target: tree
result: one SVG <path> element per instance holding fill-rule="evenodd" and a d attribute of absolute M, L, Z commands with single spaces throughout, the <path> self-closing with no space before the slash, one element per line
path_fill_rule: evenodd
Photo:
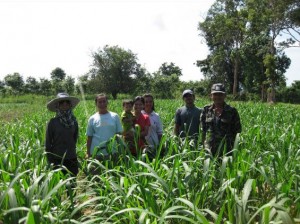
<path fill-rule="evenodd" d="M 245 32 L 247 21 L 247 12 L 245 9 L 243 0 L 217 0 L 208 12 L 208 14 L 204 22 L 200 23 L 198 28 L 206 40 L 207 43 L 211 52 L 209 56 L 205 60 L 196 62 L 198 67 L 203 67 L 202 72 L 206 72 L 206 75 L 215 77 L 216 80 L 223 82 L 229 83 L 230 88 L 234 96 L 237 94 L 241 77 L 241 62 L 240 49 L 243 42 L 246 38 Z"/>
<path fill-rule="evenodd" d="M 278 55 L 282 55 L 282 51 L 285 47 L 289 47 L 293 45 L 297 39 L 295 35 L 299 35 L 299 24 L 291 19 L 291 16 L 299 6 L 299 2 L 294 0 L 249 0 L 246 1 L 249 14 L 249 27 L 253 30 L 257 30 L 266 34 L 269 38 L 268 48 L 268 52 L 264 56 L 263 62 L 265 67 L 265 71 L 266 79 L 265 84 L 269 85 L 268 101 L 275 101 L 275 90 L 283 75 L 282 73 L 278 71 L 277 65 L 279 65 L 282 63 L 275 63 L 278 62 Z M 289 64 L 284 55 L 283 61 L 285 61 L 285 66 L 284 70 L 288 69 Z M 278 38 L 281 37 L 282 39 L 282 34 L 285 34 L 285 37 L 290 36 L 282 41 L 277 43 Z"/>
<path fill-rule="evenodd" d="M 137 70 L 138 64 L 136 55 L 129 50 L 125 50 L 117 46 L 111 46 L 106 45 L 104 48 L 92 53 L 93 61 L 92 68 L 90 71 L 91 78 L 96 86 L 96 90 L 100 92 L 104 92 L 112 94 L 113 98 L 116 99 L 118 93 L 130 93 L 134 89 L 133 82 L 133 77 Z"/>
<path fill-rule="evenodd" d="M 84 93 L 82 94 L 90 93 L 89 82 L 89 74 L 87 74 L 80 76 L 78 79 L 78 83 L 76 85 L 76 91 L 79 93 Z"/>
<path fill-rule="evenodd" d="M 26 79 L 25 88 L 25 92 L 27 93 L 31 93 L 33 94 L 38 93 L 39 89 L 39 84 L 37 80 L 33 77 L 29 76 L 31 77 L 29 77 Z"/>
<path fill-rule="evenodd" d="M 64 92 L 62 91 L 64 91 L 63 81 L 65 80 L 66 74 L 61 68 L 57 67 L 52 71 L 50 75 L 51 75 L 51 82 L 54 93 Z"/>
<path fill-rule="evenodd" d="M 210 50 L 210 54 L 203 61 L 197 61 L 197 66 L 199 66 L 204 75 L 212 81 L 216 81 L 228 83 L 234 95 L 237 93 L 238 89 L 245 88 L 251 91 L 257 91 L 261 87 L 262 99 L 264 99 L 269 88 L 269 99 L 275 101 L 275 89 L 284 83 L 284 72 L 289 66 L 289 60 L 283 52 L 284 47 L 294 46 L 293 45 L 297 39 L 295 35 L 300 33 L 298 29 L 296 21 L 297 7 L 299 8 L 299 0 L 217 0 L 215 4 L 210 9 L 204 22 L 199 23 L 199 29 L 204 37 Z M 290 36 L 283 41 L 278 42 L 279 38 L 284 32 Z M 294 19 L 290 19 L 292 14 Z"/>
<path fill-rule="evenodd" d="M 6 91 L 5 90 L 5 83 L 4 82 L 0 80 L 0 93 L 4 95 L 5 95 Z"/>
<path fill-rule="evenodd" d="M 154 95 L 160 98 L 167 99 L 171 98 L 175 98 L 176 91 L 179 87 L 180 83 L 179 77 L 175 74 L 173 74 L 170 76 L 162 75 L 159 73 L 154 73 L 154 77 L 152 81 L 152 87 L 153 91 L 155 94 Z"/>
<path fill-rule="evenodd" d="M 75 79 L 70 76 L 67 76 L 63 83 L 64 90 L 68 93 L 71 94 L 73 94 L 75 89 Z"/>
<path fill-rule="evenodd" d="M 296 81 L 294 81 L 290 87 L 286 87 L 281 89 L 279 92 L 279 101 L 283 102 L 294 103 L 299 104 L 300 102 L 300 81 L 298 80 Z"/>
<path fill-rule="evenodd" d="M 48 96 L 50 95 L 52 91 L 51 92 L 52 88 L 52 85 L 50 80 L 44 78 L 40 78 L 40 82 L 39 86 L 40 84 L 39 92 L 44 95 Z"/>
<path fill-rule="evenodd" d="M 139 64 L 138 63 L 136 70 L 136 71 L 133 77 L 134 81 L 134 87 L 135 87 L 132 93 L 135 95 L 141 95 L 141 93 L 150 93 L 152 92 L 152 88 L 153 78 L 149 72 L 147 72 L 147 70 Z"/>
<path fill-rule="evenodd" d="M 159 73 L 160 71 L 161 75 L 170 76 L 174 74 L 179 77 L 182 76 L 182 69 L 181 69 L 172 62 L 169 64 L 165 62 L 166 63 L 163 63 L 159 68 Z"/>
<path fill-rule="evenodd" d="M 50 75 L 51 75 L 51 79 L 53 80 L 62 81 L 65 79 L 66 75 L 66 74 L 63 69 L 62 69 L 58 67 L 56 68 L 52 71 Z"/>
<path fill-rule="evenodd" d="M 21 93 L 23 90 L 24 83 L 23 78 L 19 73 L 15 73 L 13 74 L 8 74 L 8 75 L 4 77 L 5 85 L 11 88 L 14 93 L 14 94 Z"/>

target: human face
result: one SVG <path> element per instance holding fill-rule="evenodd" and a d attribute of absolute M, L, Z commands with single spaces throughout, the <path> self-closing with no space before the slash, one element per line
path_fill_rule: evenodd
<path fill-rule="evenodd" d="M 132 110 L 132 104 L 130 103 L 125 103 L 123 107 L 124 111 L 129 112 L 133 111 Z"/>
<path fill-rule="evenodd" d="M 226 95 L 227 94 L 221 93 L 212 93 L 211 96 L 212 101 L 213 99 L 214 104 L 219 105 L 223 105 L 225 101 Z"/>
<path fill-rule="evenodd" d="M 97 98 L 96 105 L 100 113 L 103 113 L 107 112 L 107 108 L 108 102 L 105 96 L 101 96 Z"/>
<path fill-rule="evenodd" d="M 58 105 L 59 110 L 64 111 L 66 111 L 70 109 L 71 107 L 71 102 L 68 100 L 63 100 L 59 102 Z"/>
<path fill-rule="evenodd" d="M 195 97 L 194 95 L 190 94 L 185 94 L 183 98 L 183 99 L 185 102 L 186 106 L 190 106 L 194 105 Z"/>
<path fill-rule="evenodd" d="M 138 100 L 134 102 L 134 108 L 135 114 L 140 114 L 141 112 L 142 109 L 143 111 L 144 106 L 143 102 L 140 100 Z"/>
<path fill-rule="evenodd" d="M 150 97 L 145 97 L 144 99 L 145 103 L 144 107 L 146 112 L 149 113 L 151 113 L 153 110 L 153 98 L 149 96 Z"/>

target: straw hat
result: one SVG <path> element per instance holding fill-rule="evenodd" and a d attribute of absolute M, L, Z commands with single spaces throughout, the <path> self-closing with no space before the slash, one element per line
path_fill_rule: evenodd
<path fill-rule="evenodd" d="M 58 103 L 61 101 L 67 100 L 71 102 L 71 109 L 75 108 L 77 104 L 78 104 L 80 100 L 78 98 L 71 96 L 70 96 L 66 93 L 58 93 L 56 98 L 48 102 L 47 106 L 48 110 L 53 111 L 51 112 L 56 112 L 56 111 L 58 107 Z"/>

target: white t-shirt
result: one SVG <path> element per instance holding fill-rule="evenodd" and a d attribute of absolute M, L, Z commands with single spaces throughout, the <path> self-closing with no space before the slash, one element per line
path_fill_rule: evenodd
<path fill-rule="evenodd" d="M 150 119 L 151 125 L 149 129 L 148 135 L 145 138 L 150 147 L 154 147 L 159 145 L 159 142 L 158 135 L 162 135 L 163 131 L 163 128 L 161 120 L 159 116 L 156 112 L 153 111 L 149 114 L 148 114 L 143 110 L 142 109 L 142 113 L 148 115 Z"/>
<path fill-rule="evenodd" d="M 116 134 L 122 132 L 122 127 L 119 116 L 115 113 L 113 112 L 109 112 L 105 114 L 99 114 L 99 112 L 97 112 L 89 118 L 88 123 L 86 134 L 88 136 L 92 137 L 92 141 L 90 151 L 91 154 L 93 154 L 94 148 L 97 146 L 101 147 L 105 147 L 107 141 L 111 138 Z M 105 155 L 107 155 L 108 154 L 105 148 L 100 152 Z"/>

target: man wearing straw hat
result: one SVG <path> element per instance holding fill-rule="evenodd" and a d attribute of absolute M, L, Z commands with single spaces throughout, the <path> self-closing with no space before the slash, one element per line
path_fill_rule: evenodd
<path fill-rule="evenodd" d="M 56 98 L 50 101 L 47 105 L 48 110 L 56 113 L 56 116 L 49 121 L 47 126 L 46 133 L 46 144 L 45 144 L 48 162 L 49 164 L 53 164 L 55 169 L 56 168 L 62 165 L 67 168 L 67 170 L 63 169 L 63 173 L 65 174 L 69 171 L 72 176 L 76 176 L 78 173 L 78 163 L 76 151 L 76 144 L 78 137 L 78 124 L 76 119 L 72 111 L 80 101 L 78 98 L 70 96 L 66 93 L 58 93 Z"/>

